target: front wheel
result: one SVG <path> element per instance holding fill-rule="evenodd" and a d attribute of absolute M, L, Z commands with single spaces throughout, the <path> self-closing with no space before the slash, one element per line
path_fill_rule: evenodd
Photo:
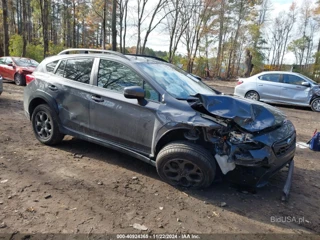
<path fill-rule="evenodd" d="M 26 81 L 24 76 L 18 73 L 17 72 L 14 76 L 14 81 L 16 85 L 20 86 L 24 86 L 26 85 Z"/>
<path fill-rule="evenodd" d="M 320 112 L 320 98 L 315 98 L 311 103 L 311 108 L 313 111 Z"/>
<path fill-rule="evenodd" d="M 55 145 L 61 142 L 64 136 L 59 130 L 58 122 L 58 118 L 57 114 L 53 111 L 51 110 L 49 106 L 45 104 L 40 104 L 42 105 L 37 106 L 33 112 L 32 115 L 31 119 L 34 133 L 37 139 L 42 143 L 48 145 Z"/>
<path fill-rule="evenodd" d="M 259 101 L 260 97 L 258 93 L 255 91 L 250 91 L 245 94 L 245 98 L 257 101 Z"/>
<path fill-rule="evenodd" d="M 209 186 L 213 181 L 215 176 L 216 170 L 216 165 L 214 157 L 203 147 L 186 141 L 178 141 L 169 144 L 164 147 L 159 153 L 157 157 L 156 162 L 157 171 L 162 180 L 172 185 L 177 186 L 196 189 L 204 188 Z"/>

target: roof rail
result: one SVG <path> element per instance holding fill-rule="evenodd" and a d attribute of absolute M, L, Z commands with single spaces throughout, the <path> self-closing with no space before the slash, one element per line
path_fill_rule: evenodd
<path fill-rule="evenodd" d="M 115 51 L 99 49 L 81 48 L 68 48 L 70 49 L 66 49 L 57 54 L 57 55 L 70 54 L 87 54 L 92 53 L 109 54 L 116 55 L 124 58 L 129 59 L 123 54 Z"/>
<path fill-rule="evenodd" d="M 154 56 L 145 55 L 141 54 L 126 54 L 124 55 L 133 56 L 142 57 L 149 58 L 157 60 L 168 63 L 169 62 L 161 58 Z"/>

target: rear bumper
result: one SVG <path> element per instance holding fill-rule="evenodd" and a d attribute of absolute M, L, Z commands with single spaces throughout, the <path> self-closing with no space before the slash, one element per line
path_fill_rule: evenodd
<path fill-rule="evenodd" d="M 234 94 L 235 96 L 244 97 L 246 93 L 246 89 L 242 88 L 244 87 L 239 87 L 242 85 L 237 85 L 239 86 L 236 86 L 234 90 Z"/>

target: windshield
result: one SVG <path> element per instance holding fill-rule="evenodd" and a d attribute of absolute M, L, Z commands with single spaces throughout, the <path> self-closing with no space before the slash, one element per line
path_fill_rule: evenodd
<path fill-rule="evenodd" d="M 188 77 L 184 71 L 178 68 L 173 65 L 160 63 L 141 62 L 137 64 L 140 69 L 147 74 L 172 96 L 178 99 L 186 99 L 191 96 L 195 95 L 198 93 L 203 94 L 216 95 L 214 91 L 206 85 L 197 79 Z"/>
<path fill-rule="evenodd" d="M 14 62 L 19 66 L 24 67 L 36 67 L 40 64 L 38 62 L 32 59 L 24 58 L 13 58 Z"/>

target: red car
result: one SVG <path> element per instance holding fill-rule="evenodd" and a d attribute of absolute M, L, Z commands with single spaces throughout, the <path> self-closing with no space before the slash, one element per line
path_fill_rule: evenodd
<path fill-rule="evenodd" d="M 32 73 L 38 65 L 39 63 L 33 59 L 20 57 L 1 57 L 0 60 L 0 75 L 2 75 L 3 79 L 14 81 L 17 85 L 22 86 L 26 85 L 26 81 L 25 76 Z"/>

